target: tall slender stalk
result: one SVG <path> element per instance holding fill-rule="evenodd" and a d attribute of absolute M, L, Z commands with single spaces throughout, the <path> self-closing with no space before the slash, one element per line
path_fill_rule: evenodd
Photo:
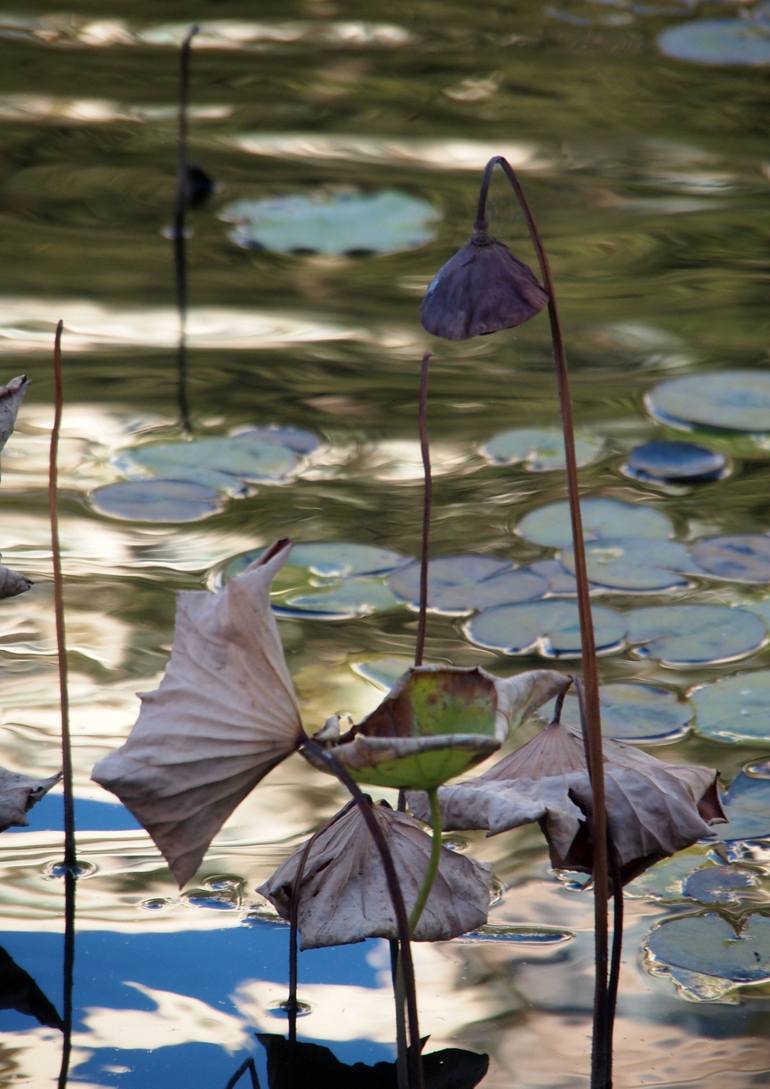
<path fill-rule="evenodd" d="M 200 28 L 193 26 L 181 43 L 180 57 L 178 103 L 177 170 L 177 183 L 173 227 L 174 270 L 178 318 L 177 379 L 178 404 L 181 426 L 186 433 L 190 434 L 192 430 L 190 418 L 187 384 L 188 373 L 186 336 L 187 306 L 186 213 L 188 198 L 189 174 L 188 141 L 188 120 L 190 55 L 192 41 Z"/>
<path fill-rule="evenodd" d="M 430 805 L 432 834 L 431 849 L 428 867 L 416 900 L 409 918 L 410 933 L 414 935 L 418 923 L 428 899 L 431 890 L 439 867 L 442 844 L 442 834 L 441 811 L 438 796 L 438 787 L 433 787 L 425 791 L 428 795 Z"/>
<path fill-rule="evenodd" d="M 499 165 L 509 182 L 523 214 L 539 264 L 543 285 L 548 296 L 548 309 L 565 448 L 567 486 L 573 542 L 581 639 L 582 665 L 585 689 L 585 727 L 591 777 L 594 839 L 595 954 L 596 966 L 594 1005 L 595 1028 L 592 1057 L 592 1089 L 608 1089 L 611 1085 L 611 1056 L 607 1041 L 606 1013 L 608 1001 L 608 926 L 607 915 L 609 894 L 606 808 L 598 686 L 598 672 L 580 505 L 570 385 L 564 341 L 549 261 L 533 215 L 515 171 L 504 157 L 496 156 L 486 164 L 481 184 L 474 229 L 486 230 L 486 201 L 494 168 Z"/>
<path fill-rule="evenodd" d="M 54 414 L 50 443 L 48 492 L 53 578 L 53 590 L 59 679 L 63 797 L 65 916 L 63 963 L 63 1048 L 57 1089 L 66 1089 L 71 1053 L 75 944 L 75 899 L 77 872 L 73 779 L 69 715 L 68 682 L 62 572 L 58 509 L 58 450 L 63 404 L 61 341 L 63 324 L 60 320 L 56 327 L 53 355 L 54 389 Z"/>
<path fill-rule="evenodd" d="M 423 661 L 426 631 L 428 584 L 429 541 L 432 501 L 432 482 L 429 439 L 427 427 L 428 377 L 431 353 L 427 352 L 423 355 L 421 364 L 419 402 L 419 433 L 424 476 L 422 529 L 421 536 L 420 565 L 419 611 L 415 655 L 415 666 L 421 666 Z"/>

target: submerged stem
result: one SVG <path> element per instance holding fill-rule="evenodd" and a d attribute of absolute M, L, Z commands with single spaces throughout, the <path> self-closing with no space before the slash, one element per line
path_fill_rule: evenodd
<path fill-rule="evenodd" d="M 429 438 L 427 427 L 428 371 L 431 353 L 426 352 L 422 359 L 420 377 L 419 408 L 419 429 L 421 451 L 424 473 L 423 511 L 421 539 L 419 608 L 418 625 L 415 655 L 415 666 L 422 665 L 425 645 L 428 586 L 428 569 L 429 537 L 432 501 L 432 483 Z"/>
<path fill-rule="evenodd" d="M 474 227 L 478 230 L 486 230 L 486 202 L 494 167 L 499 165 L 508 180 L 524 216 L 539 265 L 544 287 L 548 296 L 548 309 L 565 448 L 567 486 L 574 551 L 585 697 L 584 729 L 591 777 L 594 839 L 595 955 L 596 962 L 595 1005 L 596 1024 L 602 1025 L 605 1019 L 599 1012 L 607 1007 L 608 931 L 607 913 L 609 896 L 606 807 L 603 768 L 603 754 L 599 707 L 597 662 L 580 504 L 571 397 L 564 341 L 548 258 L 534 218 L 515 171 L 504 157 L 496 156 L 487 163 L 482 179 Z M 594 1040 L 591 1089 L 607 1089 L 611 1084 L 611 1059 L 605 1040 L 606 1026 Z"/>
<path fill-rule="evenodd" d="M 442 843 L 442 833 L 441 814 L 438 796 L 438 787 L 433 787 L 426 790 L 430 804 L 432 835 L 431 851 L 428 868 L 417 898 L 409 918 L 409 927 L 410 933 L 413 937 L 423 911 L 433 885 L 439 866 Z"/>
<path fill-rule="evenodd" d="M 173 228 L 173 245 L 176 297 L 178 317 L 177 380 L 178 403 L 181 426 L 188 435 L 192 431 L 189 408 L 187 384 L 187 359 L 186 336 L 187 302 L 187 268 L 185 226 L 188 198 L 189 170 L 188 147 L 188 125 L 187 116 L 189 97 L 189 76 L 191 43 L 199 28 L 193 25 L 181 44 L 180 54 L 177 153 L 178 153 L 177 180 Z"/>

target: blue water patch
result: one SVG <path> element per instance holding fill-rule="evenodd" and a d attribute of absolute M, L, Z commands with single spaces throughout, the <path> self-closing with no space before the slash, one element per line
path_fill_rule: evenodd
<path fill-rule="evenodd" d="M 75 822 L 77 831 L 125 831 L 140 830 L 141 826 L 123 805 L 104 801 L 75 798 Z M 63 798 L 61 790 L 47 794 L 27 814 L 28 826 L 24 827 L 9 828 L 6 833 L 36 831 L 63 831 Z"/>

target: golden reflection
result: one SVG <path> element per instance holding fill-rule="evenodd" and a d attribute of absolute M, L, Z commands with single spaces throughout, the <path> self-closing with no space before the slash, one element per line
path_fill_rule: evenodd
<path fill-rule="evenodd" d="M 26 94 L 0 95 L 0 121 L 55 122 L 67 121 L 85 124 L 105 124 L 115 122 L 152 122 L 176 117 L 176 106 L 140 107 L 110 99 L 70 98 L 57 96 Z M 190 106 L 189 117 L 197 121 L 219 121 L 230 117 L 234 111 L 232 106 L 211 103 L 204 106 Z"/>
<path fill-rule="evenodd" d="M 405 28 L 392 24 L 363 21 L 340 21 L 326 19 L 322 21 L 276 21 L 259 23 L 230 19 L 201 20 L 199 32 L 195 40 L 195 49 L 228 49 L 239 50 L 268 45 L 279 45 L 309 42 L 314 45 L 398 47 L 412 43 L 412 35 Z M 154 26 L 135 33 L 138 40 L 149 44 L 166 46 L 179 44 L 189 30 L 189 23 Z"/>

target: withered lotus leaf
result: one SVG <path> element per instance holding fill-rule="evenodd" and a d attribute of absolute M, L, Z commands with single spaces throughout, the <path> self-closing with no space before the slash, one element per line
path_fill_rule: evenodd
<path fill-rule="evenodd" d="M 410 669 L 402 675 L 380 705 L 354 729 L 354 737 L 333 748 L 334 755 L 356 779 L 364 783 L 408 789 L 431 789 L 477 764 L 498 749 L 513 725 L 563 690 L 571 682 L 557 671 L 537 670 L 511 678 L 496 678 L 478 668 L 423 666 Z M 316 766 L 326 769 L 312 750 L 302 753 Z"/>
<path fill-rule="evenodd" d="M 517 326 L 535 316 L 548 303 L 548 296 L 527 265 L 516 258 L 504 244 L 490 237 L 484 230 L 474 230 L 471 240 L 443 265 L 431 281 L 421 306 L 421 318 L 424 329 L 433 334 L 451 340 L 460 340 Z"/>
<path fill-rule="evenodd" d="M 397 938 L 397 925 L 380 856 L 357 805 L 333 819 L 317 836 L 309 851 L 299 890 L 298 923 L 303 949 L 357 942 L 372 937 Z M 439 869 L 413 937 L 419 941 L 447 940 L 479 927 L 486 921 L 489 904 L 490 868 L 442 847 Z M 382 803 L 371 807 L 391 851 L 408 915 L 414 906 L 429 865 L 431 838 L 414 818 Z M 304 848 L 298 849 L 258 891 L 271 901 L 283 918 L 289 918 L 294 882 Z"/>
<path fill-rule="evenodd" d="M 0 832 L 12 826 L 24 826 L 28 824 L 26 814 L 61 778 L 61 773 L 42 779 L 26 776 L 0 767 Z"/>
<path fill-rule="evenodd" d="M 303 735 L 296 699 L 269 599 L 270 583 L 289 553 L 290 543 L 282 540 L 218 592 L 184 591 L 178 595 L 175 634 L 171 658 L 158 690 L 140 695 L 143 707 L 127 743 L 95 765 L 93 779 L 116 794 L 143 825 L 165 857 L 180 886 L 194 874 L 210 842 L 237 805 L 270 770 L 298 747 Z"/>
<path fill-rule="evenodd" d="M 581 735 L 566 725 L 551 723 L 529 742 L 476 778 L 439 789 L 443 828 L 447 830 L 485 827 L 492 835 L 537 819 L 546 837 L 553 867 L 592 872 L 593 856 L 590 819 L 592 795 Z M 725 820 L 719 799 L 716 771 L 703 767 L 666 763 L 634 747 L 605 738 L 604 745 L 604 766 L 608 827 L 617 856 L 623 884 L 655 862 L 711 834 L 710 823 Z M 408 797 L 414 815 L 426 820 L 429 812 L 425 796 L 415 792 Z"/>
<path fill-rule="evenodd" d="M 25 576 L 3 565 L 0 565 L 0 598 L 4 598 L 16 596 L 29 590 L 33 584 L 32 581 Z"/>
<path fill-rule="evenodd" d="M 18 411 L 29 386 L 29 378 L 25 375 L 21 375 L 10 380 L 6 386 L 0 386 L 0 452 L 13 432 Z"/>

